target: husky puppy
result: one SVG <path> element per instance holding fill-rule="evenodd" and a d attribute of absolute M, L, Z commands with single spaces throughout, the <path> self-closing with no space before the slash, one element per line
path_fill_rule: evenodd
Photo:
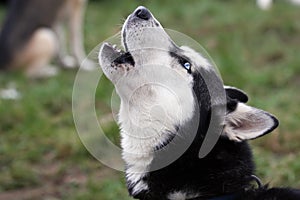
<path fill-rule="evenodd" d="M 121 100 L 119 119 L 122 139 L 123 157 L 126 163 L 126 175 L 127 185 L 130 195 L 137 199 L 148 200 L 222 199 L 226 200 L 267 199 L 300 199 L 300 190 L 274 188 L 270 189 L 266 186 L 254 187 L 253 181 L 258 180 L 254 175 L 255 168 L 250 148 L 247 141 L 264 135 L 275 129 L 278 125 L 277 119 L 269 113 L 245 104 L 248 100 L 247 95 L 240 90 L 230 87 L 224 87 L 209 61 L 200 54 L 188 47 L 179 47 L 170 38 L 159 23 L 145 7 L 140 6 L 128 17 L 122 28 L 122 42 L 126 52 L 105 42 L 101 47 L 99 55 L 99 61 L 104 73 L 114 85 Z M 205 139 L 212 123 L 219 118 L 212 118 L 214 107 L 225 107 L 224 116 L 218 116 L 224 119 L 219 122 L 223 132 L 209 154 L 203 158 L 199 157 L 199 150 Z M 213 92 L 220 89 L 219 96 L 225 95 L 225 101 L 212 97 Z"/>
<path fill-rule="evenodd" d="M 25 69 L 26 74 L 31 77 L 42 77 L 56 75 L 56 68 L 53 68 L 50 64 L 51 59 L 57 56 L 59 63 L 65 67 L 72 67 L 79 66 L 86 56 L 83 47 L 82 26 L 83 16 L 86 0 L 11 0 L 9 3 L 9 9 L 0 34 L 0 69 Z M 64 37 L 64 21 L 67 24 L 66 29 L 70 34 L 70 46 L 71 56 L 67 55 L 67 43 Z"/>

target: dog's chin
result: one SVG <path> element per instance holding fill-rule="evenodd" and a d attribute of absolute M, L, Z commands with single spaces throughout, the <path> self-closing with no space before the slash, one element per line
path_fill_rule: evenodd
<path fill-rule="evenodd" d="M 108 68 L 113 68 L 120 67 L 124 65 L 129 65 L 134 66 L 135 63 L 133 58 L 130 52 L 126 52 L 118 48 L 117 47 L 116 45 L 112 45 L 108 43 L 104 43 L 101 47 L 100 49 L 99 58 L 99 62 L 103 70 L 104 70 Z"/>

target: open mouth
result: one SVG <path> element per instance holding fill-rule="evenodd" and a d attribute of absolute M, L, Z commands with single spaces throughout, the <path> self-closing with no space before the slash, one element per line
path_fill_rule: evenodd
<path fill-rule="evenodd" d="M 151 28 L 158 27 L 159 23 L 154 20 L 153 19 L 152 15 L 149 10 L 144 7 L 140 6 L 130 15 L 128 17 L 126 21 L 123 26 L 121 35 L 122 37 L 122 41 L 125 51 L 120 49 L 115 45 L 108 43 L 104 43 L 101 48 L 99 56 L 101 67 L 106 66 L 106 68 L 110 66 L 114 68 L 123 67 L 126 65 L 134 66 L 137 60 L 134 60 L 132 53 L 134 54 L 132 49 L 140 49 L 146 47 L 155 47 L 159 45 L 155 45 L 158 41 L 147 40 L 147 35 L 152 35 L 152 28 L 150 32 L 147 28 Z M 129 37 L 126 35 L 129 34 L 131 36 Z M 128 34 L 128 30 L 131 32 Z"/>
<path fill-rule="evenodd" d="M 111 66 L 119 66 L 123 64 L 129 64 L 133 66 L 134 66 L 135 63 L 133 58 L 130 52 L 128 51 L 126 52 L 121 49 L 118 48 L 117 45 L 113 45 L 108 43 L 105 43 L 103 46 L 101 53 L 106 55 L 107 59 L 109 59 L 110 60 Z"/>
<path fill-rule="evenodd" d="M 113 64 L 117 65 L 122 64 L 129 64 L 133 66 L 134 66 L 135 63 L 133 58 L 131 54 L 129 53 L 131 52 L 126 52 L 122 54 L 120 55 L 122 56 L 117 57 L 113 62 Z"/>

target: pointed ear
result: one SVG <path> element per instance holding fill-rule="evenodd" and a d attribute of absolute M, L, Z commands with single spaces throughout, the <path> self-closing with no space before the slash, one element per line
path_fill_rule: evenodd
<path fill-rule="evenodd" d="M 254 139 L 262 136 L 274 130 L 278 126 L 279 122 L 275 117 L 268 113 L 262 110 L 252 107 L 246 105 L 242 103 L 238 103 L 235 110 L 227 114 L 225 118 L 225 127 L 223 133 L 226 136 L 231 140 L 239 142 L 246 140 Z"/>
<path fill-rule="evenodd" d="M 224 86 L 224 88 L 226 92 L 226 94 L 229 98 L 234 99 L 240 102 L 244 103 L 248 102 L 248 98 L 247 94 L 243 91 L 237 88 L 229 86 Z"/>

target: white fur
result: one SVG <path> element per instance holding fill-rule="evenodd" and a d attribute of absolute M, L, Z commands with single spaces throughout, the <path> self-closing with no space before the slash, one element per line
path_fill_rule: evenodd
<path fill-rule="evenodd" d="M 131 54 L 135 64 L 130 66 L 132 62 L 122 63 L 116 67 L 114 61 L 116 56 L 123 56 L 107 44 L 105 44 L 101 47 L 99 57 L 100 64 L 105 74 L 114 84 L 117 92 L 121 99 L 121 103 L 118 121 L 121 129 L 121 145 L 123 150 L 122 155 L 127 165 L 126 176 L 134 195 L 148 189 L 149 186 L 142 180 L 147 174 L 154 157 L 155 148 L 162 144 L 169 138 L 169 134 L 176 133 L 176 127 L 184 125 L 189 120 L 193 117 L 196 105 L 193 92 L 194 79 L 179 62 L 177 57 L 170 54 L 172 50 L 180 52 L 181 56 L 186 57 L 192 66 L 192 73 L 199 67 L 206 70 L 212 70 L 211 65 L 206 59 L 196 52 L 188 47 L 175 48 L 174 44 L 158 22 L 153 17 L 148 20 L 139 20 L 132 14 L 127 19 L 122 29 L 123 43 L 127 51 Z M 227 114 L 225 123 L 226 123 L 224 134 L 231 139 L 237 141 L 257 137 L 265 132 L 274 125 L 271 117 L 264 112 L 246 105 L 239 103 L 235 111 Z M 200 194 L 191 194 L 185 191 L 175 191 L 167 196 L 171 200 L 183 200 L 197 197 Z M 220 105 L 220 103 L 224 103 L 222 99 L 217 97 L 213 100 L 212 105 Z M 250 122 L 249 129 L 248 126 L 239 126 L 241 122 Z M 219 95 L 215 88 L 208 85 L 209 88 L 214 88 L 211 94 Z M 204 80 L 208 82 L 212 80 Z"/>
<path fill-rule="evenodd" d="M 186 200 L 186 193 L 180 192 L 176 192 L 172 193 L 168 195 L 168 199 L 173 200 Z"/>
<path fill-rule="evenodd" d="M 181 200 L 192 199 L 200 196 L 200 194 L 188 194 L 187 192 L 177 191 L 172 193 L 171 192 L 168 196 L 168 199 L 171 200 Z"/>
<path fill-rule="evenodd" d="M 209 61 L 197 52 L 191 48 L 186 46 L 181 46 L 181 48 L 183 51 L 185 56 L 187 57 L 193 62 L 193 61 L 197 63 L 193 63 L 192 63 L 195 68 L 195 66 L 203 68 L 206 70 L 210 70 L 212 69 L 211 64 Z M 193 67 L 192 70 L 194 69 Z"/>
<path fill-rule="evenodd" d="M 166 88 L 159 85 L 149 85 L 142 88 L 134 94 L 132 95 L 131 99 L 125 100 L 129 97 L 121 97 L 122 101 L 119 116 L 119 120 L 121 127 L 121 134 L 122 138 L 121 145 L 123 149 L 123 158 L 129 167 L 127 170 L 127 178 L 133 183 L 138 182 L 145 174 L 148 170 L 148 168 L 152 161 L 155 146 L 161 145 L 168 137 L 168 132 L 176 132 L 174 125 L 178 125 L 183 123 L 192 117 L 194 107 L 193 96 L 189 86 Z M 141 185 L 137 185 L 134 191 L 139 191 L 148 187 L 144 183 L 141 188 Z"/>
<path fill-rule="evenodd" d="M 123 150 L 122 155 L 127 165 L 126 175 L 129 182 L 134 186 L 133 191 L 133 195 L 148 188 L 147 184 L 141 180 L 149 170 L 149 166 L 153 160 L 154 149 L 165 142 L 169 138 L 168 134 L 176 132 L 175 126 L 181 126 L 193 116 L 195 108 L 195 102 L 193 92 L 193 78 L 179 62 L 176 58 L 172 57 L 169 52 L 174 45 L 167 34 L 158 22 L 153 18 L 146 21 L 137 20 L 139 21 L 131 20 L 131 14 L 127 19 L 122 29 L 123 43 L 134 59 L 135 65 L 130 67 L 123 64 L 116 68 L 111 67 L 111 57 L 106 53 L 110 52 L 114 54 L 110 47 L 103 45 L 100 50 L 99 59 L 100 64 L 106 76 L 114 83 L 117 92 L 121 99 L 121 103 L 118 121 L 121 129 L 121 145 Z M 210 65 L 207 60 L 193 50 L 187 47 L 181 47 L 182 53 L 192 61 L 192 72 L 198 66 L 208 69 Z"/>
<path fill-rule="evenodd" d="M 180 125 L 192 117 L 194 109 L 194 99 L 192 89 L 193 80 L 183 67 L 170 56 L 168 48 L 172 45 L 168 35 L 164 31 L 158 22 L 153 18 L 145 23 L 143 28 L 132 25 L 128 18 L 123 27 L 123 32 L 126 31 L 127 37 L 123 39 L 130 51 L 135 61 L 135 67 L 128 71 L 123 71 L 122 77 L 119 77 L 115 84 L 117 92 L 121 99 L 121 104 L 119 116 L 119 120 L 122 138 L 121 145 L 123 149 L 123 158 L 129 167 L 126 172 L 128 180 L 136 185 L 133 190 L 134 194 L 147 188 L 147 184 L 138 181 L 148 172 L 148 168 L 153 159 L 154 148 L 164 143 L 168 137 L 170 132 L 176 132 L 175 126 Z M 146 29 L 144 27 L 154 27 L 155 21 L 159 27 Z M 119 72 L 109 76 L 119 75 Z"/>
<path fill-rule="evenodd" d="M 133 189 L 132 194 L 134 195 L 146 190 L 148 190 L 148 186 L 145 182 L 141 181 L 139 181 L 135 186 Z"/>
<path fill-rule="evenodd" d="M 224 85 L 224 89 L 227 90 L 225 89 L 230 89 L 237 90 L 243 93 L 244 93 L 244 92 L 237 88 L 236 87 Z"/>

